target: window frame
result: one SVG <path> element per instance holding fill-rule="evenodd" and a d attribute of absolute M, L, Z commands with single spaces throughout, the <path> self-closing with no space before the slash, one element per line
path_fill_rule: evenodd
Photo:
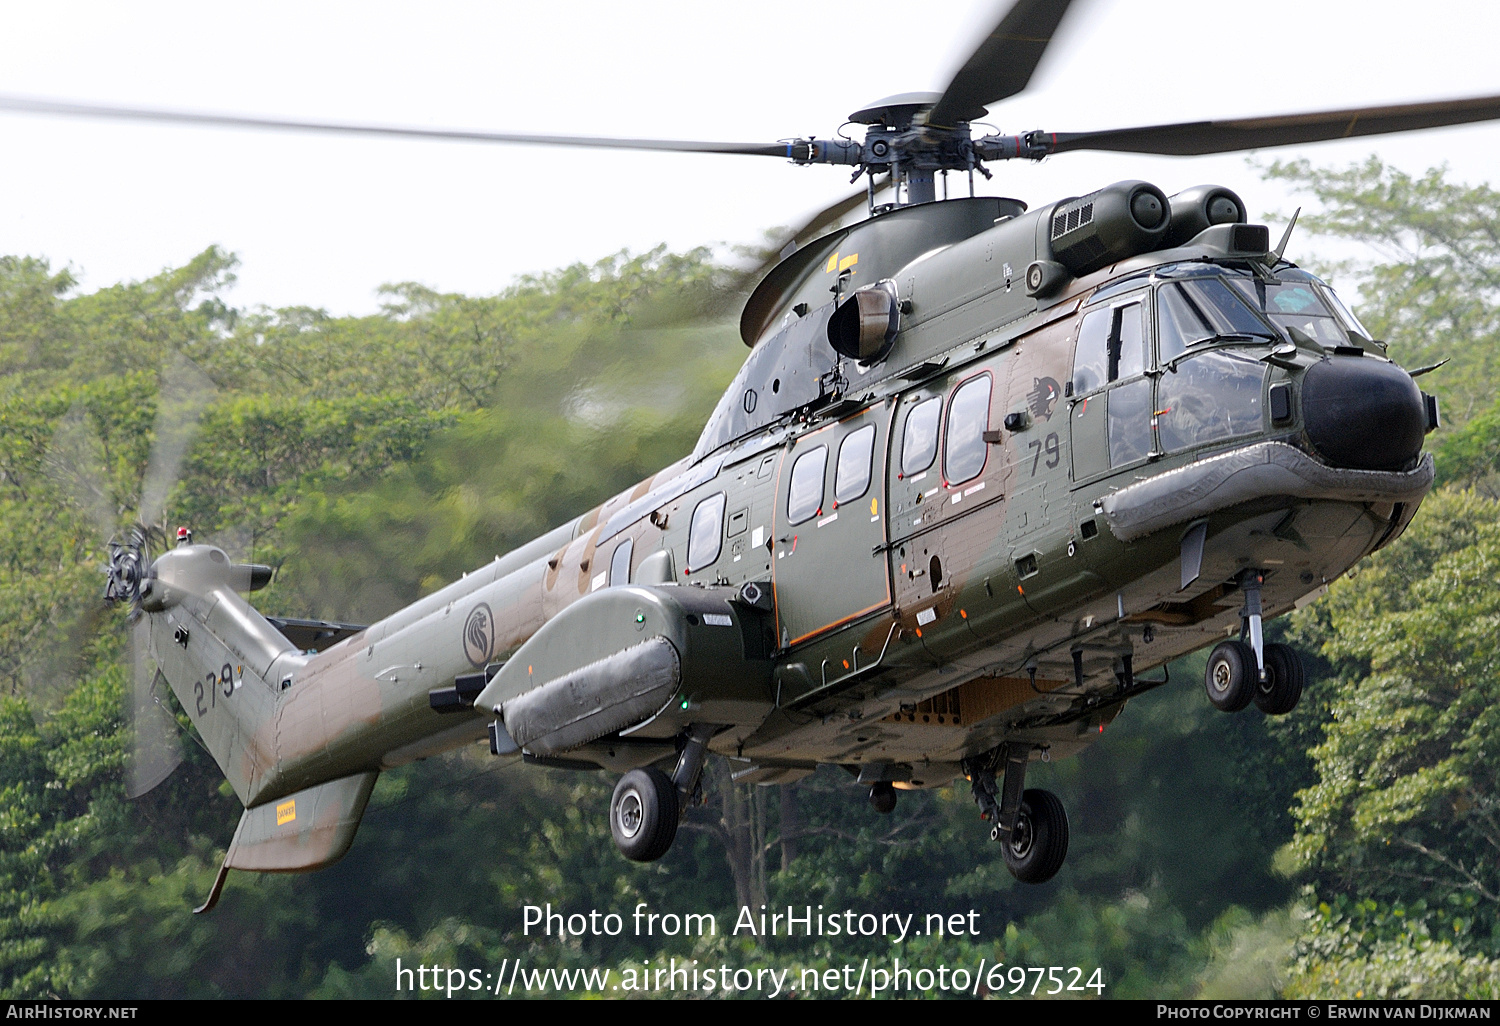
<path fill-rule="evenodd" d="M 631 564 L 633 560 L 633 540 L 632 536 L 626 536 L 621 542 L 616 545 L 611 555 L 606 583 L 606 587 L 629 585 L 631 576 Z M 624 555 L 624 567 L 623 580 L 616 580 L 615 577 L 622 551 Z"/>
<path fill-rule="evenodd" d="M 725 511 L 727 506 L 727 492 L 719 491 L 703 498 L 695 504 L 689 519 L 689 527 L 685 553 L 686 573 L 695 573 L 712 566 L 723 552 Z M 715 540 L 712 557 L 698 563 L 693 560 L 694 542 L 699 526 L 699 513 L 706 505 L 715 501 L 719 503 L 716 527 L 713 534 Z"/>
<path fill-rule="evenodd" d="M 990 444 L 983 440 L 983 433 L 989 429 L 995 391 L 994 374 L 987 368 L 958 382 L 947 395 L 946 409 L 943 413 L 941 445 L 943 481 L 949 485 L 960 484 L 974 480 L 983 474 L 988 465 Z M 974 473 L 956 480 L 950 473 L 950 448 L 952 418 L 958 392 L 982 378 L 988 379 L 988 393 L 984 408 L 984 421 L 979 432 L 979 440 L 984 456 L 978 468 Z"/>
<path fill-rule="evenodd" d="M 941 446 L 941 435 L 943 424 L 943 394 L 938 394 L 916 402 L 908 410 L 902 422 L 902 437 L 900 459 L 900 474 L 904 479 L 928 471 L 936 462 Z M 906 449 L 910 434 L 910 423 L 912 418 L 920 410 L 934 402 L 938 404 L 933 434 L 932 454 L 925 464 L 919 467 L 907 468 L 906 463 Z"/>
<path fill-rule="evenodd" d="M 786 513 L 788 525 L 795 526 L 813 519 L 821 513 L 827 490 L 828 445 L 820 444 L 806 449 L 797 455 L 788 474 L 788 489 L 786 499 Z M 822 461 L 820 471 L 817 478 L 819 484 L 818 499 L 811 512 L 799 517 L 793 514 L 792 505 L 797 483 L 797 471 L 802 462 L 820 454 Z"/>
<path fill-rule="evenodd" d="M 874 464 L 873 460 L 878 431 L 876 423 L 870 422 L 847 433 L 840 442 L 834 462 L 834 507 L 853 502 L 867 494 L 873 480 Z M 840 483 L 844 467 L 843 459 L 844 449 L 852 439 L 865 432 L 869 432 L 870 438 L 868 451 L 864 466 L 864 482 L 858 491 L 845 497 L 841 494 Z"/>

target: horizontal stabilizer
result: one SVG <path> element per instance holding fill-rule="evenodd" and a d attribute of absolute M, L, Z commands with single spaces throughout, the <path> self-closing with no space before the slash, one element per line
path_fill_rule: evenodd
<path fill-rule="evenodd" d="M 265 872 L 305 871 L 320 868 L 340 859 L 350 846 L 379 771 L 370 771 L 330 781 L 245 810 L 224 862 L 228 868 Z"/>
<path fill-rule="evenodd" d="M 362 625 L 282 617 L 266 617 L 268 621 L 300 651 L 322 651 L 366 628 Z"/>
<path fill-rule="evenodd" d="M 207 900 L 194 913 L 209 912 L 217 903 L 229 869 L 263 872 L 303 872 L 321 868 L 340 859 L 350 848 L 379 772 L 371 771 L 329 781 L 245 810 Z"/>

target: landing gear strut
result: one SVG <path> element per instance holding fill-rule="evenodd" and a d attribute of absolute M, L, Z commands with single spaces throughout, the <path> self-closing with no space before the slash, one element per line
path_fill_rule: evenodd
<path fill-rule="evenodd" d="M 1068 849 L 1069 831 L 1066 813 L 1059 799 L 1049 791 L 1024 788 L 1025 774 L 1031 751 L 1030 745 L 1010 744 L 964 762 L 964 767 L 971 782 L 971 790 L 983 818 L 992 822 L 991 839 L 1002 844 L 1007 867 L 1016 878 L 1027 883 L 1043 883 L 1052 878 L 1062 866 Z M 995 771 L 1004 762 L 1003 785 L 997 789 Z"/>
<path fill-rule="evenodd" d="M 682 808 L 691 802 L 697 790 L 707 753 L 707 745 L 714 732 L 712 725 L 692 724 L 688 730 L 674 773 L 670 776 L 654 766 L 630 770 L 622 776 L 614 791 L 610 813 L 611 834 L 620 852 L 633 861 L 644 862 L 654 861 L 666 854 L 675 839 Z"/>
<path fill-rule="evenodd" d="M 1253 702 L 1267 715 L 1281 715 L 1291 712 L 1298 704 L 1305 682 L 1305 674 L 1300 657 L 1290 646 L 1278 643 L 1267 645 L 1263 642 L 1261 592 L 1264 576 L 1261 570 L 1242 571 L 1239 582 L 1245 596 L 1240 639 L 1221 642 L 1210 654 L 1205 673 L 1205 688 L 1212 704 L 1221 711 L 1238 712 Z"/>

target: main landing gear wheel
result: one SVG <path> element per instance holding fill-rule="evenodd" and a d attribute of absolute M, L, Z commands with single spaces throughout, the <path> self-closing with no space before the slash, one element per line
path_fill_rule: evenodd
<path fill-rule="evenodd" d="M 1295 710 L 1305 686 L 1305 672 L 1299 654 L 1288 645 L 1275 643 L 1265 646 L 1264 653 L 1267 675 L 1266 682 L 1258 684 L 1254 694 L 1254 703 L 1266 715 L 1283 715 Z"/>
<path fill-rule="evenodd" d="M 677 789 L 671 778 L 655 767 L 632 769 L 622 776 L 614 791 L 610 811 L 610 825 L 613 838 L 621 853 L 631 861 L 648 862 L 661 858 L 672 845 L 679 824 L 679 806 Z"/>
<path fill-rule="evenodd" d="M 1255 695 L 1259 685 L 1257 664 L 1254 651 L 1248 643 L 1232 640 L 1223 642 L 1214 648 L 1209 658 L 1205 673 L 1205 687 L 1210 701 L 1218 709 L 1225 712 L 1236 712 L 1245 708 Z"/>
<path fill-rule="evenodd" d="M 893 785 L 888 782 L 877 782 L 870 787 L 869 798 L 872 806 L 879 814 L 886 815 L 894 811 L 897 803 L 897 793 Z"/>
<path fill-rule="evenodd" d="M 1069 840 L 1069 825 L 1062 802 L 1053 793 L 1039 789 L 1029 789 L 1024 792 L 1021 805 L 1010 838 L 1003 841 L 1004 857 L 1008 870 L 1019 880 L 1026 883 L 1039 884 L 1051 879 L 1061 868 L 1067 852 Z"/>

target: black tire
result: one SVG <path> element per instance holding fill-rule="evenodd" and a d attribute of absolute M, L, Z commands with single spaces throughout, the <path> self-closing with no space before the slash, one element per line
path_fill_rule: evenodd
<path fill-rule="evenodd" d="M 1288 645 L 1276 643 L 1265 646 L 1264 652 L 1267 675 L 1266 682 L 1257 685 L 1254 696 L 1255 705 L 1266 715 L 1284 715 L 1294 710 L 1299 702 L 1305 685 L 1305 671 L 1299 654 Z"/>
<path fill-rule="evenodd" d="M 1211 653 L 1205 671 L 1205 689 L 1212 704 L 1223 712 L 1236 712 L 1245 708 L 1252 700 L 1259 685 L 1259 677 L 1254 650 L 1245 642 L 1233 640 L 1220 643 Z"/>
<path fill-rule="evenodd" d="M 880 782 L 872 785 L 869 794 L 870 802 L 875 811 L 883 815 L 887 815 L 893 812 L 897 803 L 897 792 L 890 782 Z"/>
<path fill-rule="evenodd" d="M 1011 874 L 1024 883 L 1039 884 L 1050 880 L 1060 869 L 1065 859 L 1069 842 L 1069 824 L 1062 802 L 1053 793 L 1040 789 L 1029 789 L 1024 792 L 1021 806 L 1011 838 L 1003 842 L 1005 863 Z"/>
<path fill-rule="evenodd" d="M 679 805 L 677 787 L 664 772 L 654 767 L 632 769 L 622 776 L 614 791 L 610 809 L 610 828 L 615 843 L 624 856 L 632 861 L 648 862 L 657 860 L 669 850 L 675 838 L 679 821 Z"/>

